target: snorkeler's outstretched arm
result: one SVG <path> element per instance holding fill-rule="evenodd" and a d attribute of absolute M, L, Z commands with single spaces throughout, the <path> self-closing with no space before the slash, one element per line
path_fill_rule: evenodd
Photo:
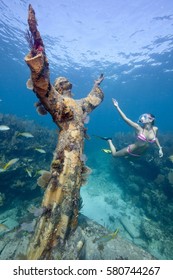
<path fill-rule="evenodd" d="M 134 128 L 138 130 L 140 129 L 140 126 L 139 125 L 128 118 L 127 117 L 124 113 L 120 108 L 118 104 L 117 100 L 116 100 L 112 98 L 113 105 L 115 106 L 118 112 L 124 121 L 129 125 Z"/>
<path fill-rule="evenodd" d="M 157 136 L 158 130 L 158 129 L 157 127 L 155 131 L 156 135 L 156 141 L 155 142 L 159 150 L 159 156 L 160 158 L 163 157 L 163 153 L 162 148 L 159 141 Z"/>
<path fill-rule="evenodd" d="M 102 102 L 104 97 L 103 92 L 100 87 L 99 87 L 104 78 L 103 74 L 101 74 L 99 78 L 96 81 L 95 79 L 94 85 L 91 91 L 86 98 L 82 99 L 82 107 L 84 111 L 85 112 L 89 113 L 93 110 Z"/>

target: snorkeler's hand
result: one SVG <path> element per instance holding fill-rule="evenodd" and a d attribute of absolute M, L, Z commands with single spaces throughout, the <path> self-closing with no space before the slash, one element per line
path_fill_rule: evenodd
<path fill-rule="evenodd" d="M 96 86 L 100 85 L 100 84 L 103 80 L 104 79 L 104 75 L 102 73 L 99 78 L 96 80 L 95 81 L 95 85 L 98 85 Z"/>
<path fill-rule="evenodd" d="M 159 156 L 160 158 L 163 157 L 163 153 L 162 148 L 159 148 Z"/>
<path fill-rule="evenodd" d="M 113 105 L 116 107 L 118 107 L 118 101 L 113 98 L 112 99 Z"/>

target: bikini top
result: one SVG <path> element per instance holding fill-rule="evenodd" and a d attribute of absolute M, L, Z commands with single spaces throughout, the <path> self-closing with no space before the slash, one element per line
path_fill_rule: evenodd
<path fill-rule="evenodd" d="M 138 139 L 145 142 L 152 143 L 156 142 L 156 135 L 153 129 L 152 128 L 154 135 L 153 139 L 147 139 L 145 135 L 144 136 L 143 132 L 137 135 L 137 139 Z"/>

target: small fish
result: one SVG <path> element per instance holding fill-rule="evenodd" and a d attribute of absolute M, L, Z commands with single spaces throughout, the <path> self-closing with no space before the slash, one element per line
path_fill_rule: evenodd
<path fill-rule="evenodd" d="M 2 168 L 0 168 L 0 173 L 4 172 L 6 171 Z"/>
<path fill-rule="evenodd" d="M 151 222 L 151 219 L 150 219 L 146 217 L 144 217 L 145 220 L 149 222 Z"/>
<path fill-rule="evenodd" d="M 38 175 L 42 175 L 46 172 L 50 172 L 46 170 L 39 170 L 37 171 L 36 172 L 35 177 L 38 173 Z"/>
<path fill-rule="evenodd" d="M 31 176 L 32 178 L 32 174 L 31 169 L 30 171 L 27 167 L 25 170 L 30 178 Z"/>
<path fill-rule="evenodd" d="M 42 149 L 38 148 L 35 148 L 36 151 L 40 153 L 46 153 L 46 151 Z"/>
<path fill-rule="evenodd" d="M 19 160 L 19 158 L 15 158 L 11 160 L 7 163 L 5 165 L 3 168 L 3 170 L 6 170 L 13 165 Z"/>
<path fill-rule="evenodd" d="M 152 157 L 147 161 L 150 162 L 154 160 L 154 157 Z"/>
<path fill-rule="evenodd" d="M 30 138 L 34 137 L 31 133 L 27 132 L 21 132 L 20 134 L 20 132 L 16 135 L 18 136 L 22 136 L 26 138 Z"/>
<path fill-rule="evenodd" d="M 119 229 L 116 230 L 116 231 L 107 235 L 108 236 L 112 237 L 110 238 L 113 239 L 117 236 L 117 235 L 119 231 Z M 103 236 L 103 238 L 105 237 L 107 236 Z"/>
<path fill-rule="evenodd" d="M 25 161 L 30 162 L 32 162 L 34 160 L 29 158 Z"/>
<path fill-rule="evenodd" d="M 168 157 L 171 162 L 173 162 L 173 155 L 172 155 Z"/>
<path fill-rule="evenodd" d="M 0 131 L 6 131 L 10 129 L 11 128 L 5 125 L 0 125 Z"/>
<path fill-rule="evenodd" d="M 119 229 L 116 230 L 116 231 L 107 235 L 102 236 L 96 241 L 100 240 L 98 241 L 108 241 L 116 238 L 117 235 L 119 231 Z"/>
<path fill-rule="evenodd" d="M 0 232 L 1 232 L 9 230 L 9 229 L 5 224 L 1 224 L 0 222 Z"/>

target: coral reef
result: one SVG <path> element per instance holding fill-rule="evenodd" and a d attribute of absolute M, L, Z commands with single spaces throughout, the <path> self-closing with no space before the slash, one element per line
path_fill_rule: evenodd
<path fill-rule="evenodd" d="M 143 221 L 141 218 L 140 231 L 140 238 L 145 242 L 141 242 L 142 246 L 150 252 L 156 250 L 156 253 L 159 258 L 172 259 L 173 257 L 172 253 L 170 254 L 171 250 L 161 248 L 158 239 L 170 244 L 173 237 L 172 219 L 173 211 L 173 177 L 171 155 L 173 155 L 173 143 L 171 134 L 165 134 L 164 136 L 160 134 L 160 137 L 164 152 L 164 156 L 161 160 L 158 156 L 157 150 L 151 147 L 149 152 L 142 157 L 137 159 L 132 157 L 113 159 L 111 160 L 110 169 L 111 177 L 115 179 L 118 183 L 122 193 L 124 200 L 130 202 L 142 211 L 142 216 L 147 217 Z M 125 134 L 119 133 L 115 135 L 113 140 L 121 146 L 123 143 L 127 143 L 131 141 L 131 134 Z M 110 198 L 109 203 L 116 206 L 114 198 Z M 139 238 L 133 238 L 133 242 L 139 242 Z M 126 227 L 128 223 L 124 223 L 125 227 Z"/>
<path fill-rule="evenodd" d="M 35 195 L 41 195 L 41 190 L 37 186 L 36 182 L 38 177 L 41 170 L 45 169 L 49 170 L 52 158 L 52 150 L 56 147 L 57 130 L 49 130 L 38 125 L 32 121 L 22 119 L 17 117 L 13 115 L 8 115 L 0 114 L 0 118 L 2 122 L 7 124 L 10 128 L 9 130 L 0 133 L 0 166 L 1 170 L 0 175 L 1 187 L 1 191 L 5 194 L 6 198 L 4 202 L 4 208 L 6 205 L 8 206 L 9 201 L 13 201 L 17 194 L 21 199 L 27 195 L 31 197 Z M 20 159 L 16 163 L 10 166 L 5 171 L 3 168 L 10 160 L 16 158 Z M 35 137 L 27 138 L 18 136 L 20 132 L 25 132 L 30 133 Z M 44 154 L 36 152 L 36 147 L 42 147 L 46 150 Z M 44 139 L 47 139 L 46 144 Z"/>

